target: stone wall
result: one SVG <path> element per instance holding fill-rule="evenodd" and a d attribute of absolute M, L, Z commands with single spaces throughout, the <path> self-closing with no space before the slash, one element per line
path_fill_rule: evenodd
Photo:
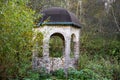
<path fill-rule="evenodd" d="M 43 57 L 41 58 L 37 58 L 39 57 L 35 56 L 34 55 L 36 55 L 36 52 L 33 52 L 33 62 L 33 67 L 35 68 L 39 68 L 44 67 L 49 71 L 58 70 L 56 69 L 62 68 L 66 69 L 66 68 L 70 67 L 74 68 L 76 66 L 75 64 L 77 63 L 79 56 L 79 46 L 80 32 L 80 28 L 78 28 L 70 26 L 45 26 L 35 29 L 35 31 L 42 32 L 44 36 L 43 43 Z M 50 58 L 49 55 L 49 42 L 51 35 L 55 35 L 53 34 L 58 33 L 62 35 L 63 35 L 65 44 L 65 48 L 63 52 L 64 53 L 62 57 L 63 58 Z M 71 36 L 74 35 L 74 37 L 73 41 L 75 42 L 74 49 L 74 58 L 70 58 L 70 54 L 71 50 L 70 48 Z"/>
<path fill-rule="evenodd" d="M 35 57 L 37 58 L 33 61 L 35 61 L 37 65 L 36 64 L 36 69 L 46 68 L 46 69 L 48 72 L 51 71 L 57 70 L 61 68 L 62 69 L 64 69 L 65 65 L 64 67 L 65 59 L 66 58 L 49 58 L 49 61 L 47 62 L 45 62 L 43 58 L 39 58 Z M 74 59 L 70 59 L 70 61 L 68 62 L 70 62 L 68 66 L 69 67 L 74 68 Z"/>

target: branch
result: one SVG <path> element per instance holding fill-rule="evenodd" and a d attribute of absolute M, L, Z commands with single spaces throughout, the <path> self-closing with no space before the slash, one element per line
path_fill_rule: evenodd
<path fill-rule="evenodd" d="M 117 27 L 119 32 L 120 32 L 120 28 L 116 18 L 115 15 L 113 8 L 112 6 L 112 12 L 115 22 L 115 23 Z"/>

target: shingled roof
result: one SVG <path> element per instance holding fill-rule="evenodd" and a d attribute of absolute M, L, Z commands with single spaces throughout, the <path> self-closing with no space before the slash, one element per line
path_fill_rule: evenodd
<path fill-rule="evenodd" d="M 48 25 L 70 25 L 80 28 L 81 26 L 79 21 L 76 16 L 72 13 L 63 8 L 55 7 L 53 7 L 42 11 L 43 16 L 40 20 L 39 25 L 43 24 Z"/>

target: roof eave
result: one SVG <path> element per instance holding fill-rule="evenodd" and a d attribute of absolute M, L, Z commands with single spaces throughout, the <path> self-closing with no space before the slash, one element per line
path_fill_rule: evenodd
<path fill-rule="evenodd" d="M 78 28 L 81 28 L 81 25 L 73 22 L 45 22 L 43 23 L 39 23 L 38 26 L 45 25 L 65 25 L 66 26 L 71 25 Z"/>

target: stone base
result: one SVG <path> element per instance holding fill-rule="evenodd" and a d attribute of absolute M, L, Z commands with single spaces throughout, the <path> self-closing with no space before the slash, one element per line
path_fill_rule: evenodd
<path fill-rule="evenodd" d="M 65 58 L 51 58 L 47 59 L 47 61 L 42 58 L 34 58 L 33 66 L 34 70 L 35 68 L 39 69 L 44 68 L 48 71 L 46 72 L 54 71 L 60 69 L 64 69 L 65 65 Z M 74 59 L 70 59 L 69 63 L 68 63 L 67 67 L 74 68 Z M 35 62 L 37 63 L 34 63 Z"/>

